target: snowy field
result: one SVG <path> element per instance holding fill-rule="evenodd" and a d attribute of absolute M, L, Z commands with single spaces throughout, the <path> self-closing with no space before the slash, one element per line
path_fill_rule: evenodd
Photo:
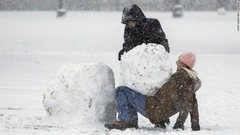
<path fill-rule="evenodd" d="M 191 132 L 189 118 L 185 124 L 186 130 L 182 131 L 177 131 L 171 130 L 176 119 L 176 115 L 171 118 L 171 123 L 165 130 L 161 129 L 154 129 L 152 124 L 142 116 L 139 122 L 140 129 L 129 129 L 125 131 L 120 131 L 116 130 L 108 131 L 101 125 L 96 127 L 89 125 L 53 126 L 48 125 L 44 119 L 45 113 L 42 103 L 43 93 L 46 89 L 49 81 L 64 64 L 91 62 L 101 62 L 108 65 L 113 69 L 117 87 L 119 82 L 119 62 L 117 59 L 117 55 L 123 41 L 123 31 L 124 27 L 121 23 L 121 12 L 68 12 L 66 16 L 62 18 L 56 18 L 56 12 L 2 12 L 0 14 L 0 121 L 0 135 L 29 135 L 33 134 L 52 135 L 59 135 L 63 134 L 70 135 L 74 134 L 95 135 L 116 135 L 125 134 L 140 135 L 175 134 L 180 135 L 184 134 L 209 135 L 240 135 L 240 94 L 239 90 L 240 86 L 240 32 L 237 31 L 237 12 L 228 12 L 223 17 L 214 12 L 185 12 L 184 17 L 179 19 L 175 19 L 171 17 L 171 13 L 151 12 L 146 12 L 146 17 L 154 17 L 159 19 L 166 34 L 171 48 L 170 58 L 174 71 L 176 68 L 175 62 L 180 52 L 187 51 L 191 51 L 197 53 L 197 63 L 195 68 L 198 72 L 203 84 L 202 88 L 197 92 L 197 96 L 199 104 L 201 132 Z"/>

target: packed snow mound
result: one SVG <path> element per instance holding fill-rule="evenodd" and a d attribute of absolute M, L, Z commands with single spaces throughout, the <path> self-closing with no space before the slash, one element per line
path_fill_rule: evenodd
<path fill-rule="evenodd" d="M 57 120 L 57 122 L 62 121 L 66 123 L 70 122 L 79 124 L 80 123 L 85 123 L 108 122 L 115 119 L 116 115 L 114 104 L 115 84 L 114 75 L 112 69 L 106 65 L 101 63 L 86 63 L 82 64 L 72 64 L 64 65 L 56 75 L 50 80 L 49 85 L 46 91 L 43 95 L 43 104 L 47 112 L 46 119 Z"/>
<path fill-rule="evenodd" d="M 136 47 L 126 53 L 122 56 L 120 74 L 120 85 L 124 86 L 128 86 L 128 87 L 145 95 L 154 95 L 157 90 L 169 79 L 172 74 L 172 67 L 169 58 L 169 54 L 167 53 L 162 45 L 151 43 L 153 44 L 143 44 Z"/>

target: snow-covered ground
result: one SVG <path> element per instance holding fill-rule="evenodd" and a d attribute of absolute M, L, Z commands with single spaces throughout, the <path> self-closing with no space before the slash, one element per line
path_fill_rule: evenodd
<path fill-rule="evenodd" d="M 183 18 L 175 19 L 171 17 L 171 13 L 151 12 L 146 12 L 146 16 L 158 18 L 168 38 L 171 49 L 170 58 L 174 71 L 176 68 L 175 62 L 180 52 L 187 51 L 194 51 L 197 55 L 197 61 L 196 68 L 203 83 L 202 88 L 197 92 L 197 96 L 199 104 L 201 132 L 191 132 L 189 118 L 186 123 L 186 130 L 182 131 L 173 131 L 172 127 L 175 121 L 176 116 L 171 118 L 171 123 L 166 130 L 158 129 L 154 129 L 152 124 L 144 118 L 141 118 L 139 122 L 140 129 L 129 129 L 125 131 L 120 131 L 116 130 L 108 131 L 101 125 L 94 127 L 90 125 L 73 125 L 68 127 L 62 126 L 51 126 L 43 119 L 46 113 L 42 103 L 43 93 L 46 89 L 49 81 L 56 73 L 63 64 L 76 64 L 86 62 L 101 62 L 109 66 L 113 69 L 117 87 L 119 82 L 119 72 L 120 64 L 117 58 L 117 54 L 121 47 L 123 40 L 123 30 L 124 26 L 120 23 L 121 19 L 121 12 L 68 12 L 65 18 L 56 18 L 56 12 L 1 12 L 0 14 L 0 121 L 0 134 L 5 135 L 42 134 L 46 135 L 61 134 L 86 134 L 103 135 L 108 134 L 112 135 L 127 134 L 137 135 L 154 134 L 183 134 L 240 135 L 240 92 L 238 91 L 240 87 L 240 32 L 237 31 L 237 17 L 236 12 L 227 12 L 226 15 L 221 16 L 214 12 L 185 12 Z"/>

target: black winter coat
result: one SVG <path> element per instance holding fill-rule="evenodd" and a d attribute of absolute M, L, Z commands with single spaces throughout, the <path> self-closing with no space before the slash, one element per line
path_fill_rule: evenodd
<path fill-rule="evenodd" d="M 166 51 L 169 52 L 170 52 L 168 41 L 164 32 L 162 29 L 160 22 L 156 19 L 152 18 L 146 18 L 142 11 L 141 10 L 137 5 L 133 4 L 133 5 L 129 7 L 125 7 L 123 10 L 122 23 L 126 25 L 124 31 L 124 39 L 123 48 L 119 53 L 119 58 L 125 52 L 127 52 L 135 47 L 144 43 L 146 44 L 150 43 L 154 43 L 163 45 Z M 129 21 L 136 21 L 137 23 L 137 25 L 133 28 L 131 28 L 127 25 Z"/>

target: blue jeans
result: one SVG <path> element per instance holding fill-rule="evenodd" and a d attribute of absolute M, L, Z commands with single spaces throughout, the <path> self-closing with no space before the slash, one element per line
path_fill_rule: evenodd
<path fill-rule="evenodd" d="M 134 121 L 138 121 L 138 119 L 137 112 L 138 112 L 143 115 L 143 116 L 148 118 L 148 116 L 146 110 L 146 96 L 129 88 L 125 86 L 119 86 L 116 90 L 116 98 L 118 113 L 118 120 L 121 121 L 127 122 Z"/>

